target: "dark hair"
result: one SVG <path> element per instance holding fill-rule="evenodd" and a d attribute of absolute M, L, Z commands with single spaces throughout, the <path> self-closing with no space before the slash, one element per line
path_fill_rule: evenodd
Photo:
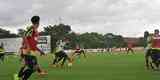
<path fill-rule="evenodd" d="M 159 29 L 156 29 L 153 31 L 158 32 L 159 32 Z"/>
<path fill-rule="evenodd" d="M 148 37 L 149 36 L 149 32 L 147 31 L 144 32 L 144 37 Z"/>
<path fill-rule="evenodd" d="M 32 24 L 39 24 L 40 18 L 39 16 L 33 16 L 31 19 Z"/>

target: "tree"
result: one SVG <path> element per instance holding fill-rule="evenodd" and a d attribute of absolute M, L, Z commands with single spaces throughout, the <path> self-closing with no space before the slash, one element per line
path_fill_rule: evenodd
<path fill-rule="evenodd" d="M 79 44 L 82 44 L 80 46 L 84 48 L 103 48 L 104 46 L 104 38 L 102 34 L 99 34 L 95 32 L 91 32 L 93 33 L 84 33 L 80 35 L 79 36 Z"/>
<path fill-rule="evenodd" d="M 147 41 L 146 43 L 143 37 L 140 37 L 136 46 L 141 46 L 146 47 L 147 45 Z"/>
<path fill-rule="evenodd" d="M 120 35 L 115 35 L 114 40 L 115 41 L 114 44 L 117 48 L 125 47 L 123 46 L 126 44 L 123 37 Z"/>
<path fill-rule="evenodd" d="M 124 39 L 123 36 L 119 35 L 115 35 L 111 33 L 106 34 L 104 35 L 105 39 L 105 43 L 107 47 L 112 47 L 110 48 L 114 47 L 121 48 L 119 47 L 124 47 L 126 44 Z"/>
<path fill-rule="evenodd" d="M 114 34 L 110 33 L 104 35 L 105 40 L 105 44 L 107 48 L 111 48 L 115 45 L 113 45 L 114 40 L 113 42 Z"/>
<path fill-rule="evenodd" d="M 67 36 L 70 40 L 70 42 L 69 47 L 73 49 L 76 49 L 74 48 L 78 45 L 80 45 L 79 35 L 74 32 L 72 32 L 67 35 Z"/>
<path fill-rule="evenodd" d="M 0 38 L 13 38 L 18 37 L 18 35 L 11 33 L 10 32 L 10 31 L 0 28 Z"/>
<path fill-rule="evenodd" d="M 50 35 L 51 39 L 50 38 L 51 46 L 51 52 L 54 52 L 54 50 L 56 47 L 56 42 L 59 40 L 64 39 L 62 38 L 66 37 L 67 34 L 71 31 L 71 27 L 68 25 L 62 24 L 58 24 L 60 25 L 56 25 L 52 26 L 50 25 L 46 27 L 44 27 L 44 34 L 46 34 Z"/>
<path fill-rule="evenodd" d="M 25 31 L 24 29 L 18 29 L 18 36 L 22 36 L 21 37 L 24 35 Z"/>

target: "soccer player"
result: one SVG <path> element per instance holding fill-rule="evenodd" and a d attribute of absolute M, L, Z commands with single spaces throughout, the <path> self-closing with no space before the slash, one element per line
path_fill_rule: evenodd
<path fill-rule="evenodd" d="M 64 40 L 60 40 L 57 45 L 57 49 L 55 54 L 55 58 L 53 59 L 53 63 L 51 64 L 55 67 L 59 65 L 57 64 L 62 60 L 63 60 L 61 64 L 61 67 L 63 67 L 65 62 L 66 62 L 67 59 L 69 62 L 70 63 L 72 63 L 72 60 L 69 56 L 68 49 L 68 45 L 66 45 L 70 42 L 69 41 L 66 37 Z"/>
<path fill-rule="evenodd" d="M 31 18 L 32 26 L 28 27 L 27 30 L 24 35 L 23 38 L 22 46 L 20 52 L 21 50 L 21 56 L 23 56 L 22 59 L 24 60 L 24 64 L 21 68 L 18 74 L 19 75 L 15 75 L 15 80 L 18 80 L 20 78 L 23 80 L 28 80 L 29 78 L 32 74 L 33 73 L 36 71 L 37 71 L 41 74 L 46 74 L 45 72 L 41 70 L 37 60 L 36 54 L 34 53 L 40 52 L 38 53 L 44 54 L 37 46 L 37 42 L 38 42 L 37 40 L 39 35 L 38 30 L 40 18 L 39 16 L 34 16 Z"/>
<path fill-rule="evenodd" d="M 150 37 L 150 33 L 147 31 L 145 31 L 144 34 L 144 47 L 145 49 L 148 45 L 149 37 Z"/>
<path fill-rule="evenodd" d="M 127 50 L 127 54 L 129 54 L 130 50 L 134 55 L 133 45 L 130 41 L 128 44 Z"/>
<path fill-rule="evenodd" d="M 146 66 L 149 70 L 149 58 L 151 53 L 150 53 L 152 48 L 151 45 L 152 47 L 152 42 L 153 34 L 151 34 L 147 33 L 149 34 L 146 39 L 145 43 L 145 47 L 143 48 L 145 48 L 144 53 L 145 51 L 145 56 Z"/>
<path fill-rule="evenodd" d="M 4 47 L 3 43 L 1 43 L 0 48 L 0 59 L 3 63 L 5 55 L 4 51 Z"/>
<path fill-rule="evenodd" d="M 155 68 L 159 69 L 157 68 L 159 68 L 160 60 L 160 36 L 159 31 L 157 28 L 154 32 L 153 36 L 151 40 L 151 48 L 148 52 L 147 55 L 151 57 L 153 64 L 154 62 Z"/>
<path fill-rule="evenodd" d="M 78 46 L 76 46 L 76 50 L 75 51 L 72 55 L 73 56 L 78 56 L 80 59 L 80 57 L 82 53 L 85 59 L 86 57 L 86 55 L 84 50 L 80 49 L 80 47 Z"/>

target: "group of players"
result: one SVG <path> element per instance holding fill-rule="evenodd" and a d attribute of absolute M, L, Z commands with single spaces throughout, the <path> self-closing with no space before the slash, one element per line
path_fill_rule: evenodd
<path fill-rule="evenodd" d="M 40 66 L 38 62 L 37 56 L 37 52 L 38 53 L 43 56 L 44 55 L 46 54 L 37 47 L 38 39 L 39 35 L 38 30 L 40 19 L 40 17 L 38 16 L 33 16 L 31 19 L 32 25 L 28 27 L 27 28 L 27 29 L 24 34 L 23 37 L 22 45 L 19 52 L 20 53 L 21 59 L 20 59 L 22 62 L 23 63 L 22 66 L 17 74 L 14 74 L 14 80 L 28 80 L 31 75 L 35 72 L 37 71 L 39 75 L 44 75 L 48 74 L 47 71 L 43 70 Z M 63 67 L 65 62 L 68 62 L 68 65 L 71 66 L 73 62 L 73 57 L 71 56 L 77 55 L 78 53 L 78 55 L 82 53 L 79 47 L 77 47 L 77 50 L 70 56 L 67 51 L 68 51 L 67 47 L 66 47 L 69 43 L 69 39 L 65 38 L 63 38 L 63 39 L 57 42 L 57 46 L 54 58 L 53 59 L 53 63 L 51 65 L 56 67 L 60 65 L 62 67 Z M 85 54 L 84 52 L 83 54 Z"/>
<path fill-rule="evenodd" d="M 44 55 L 46 54 L 37 47 L 38 39 L 39 35 L 38 30 L 40 19 L 40 17 L 38 16 L 33 16 L 31 19 L 32 25 L 28 27 L 27 28 L 27 29 L 23 36 L 22 47 L 21 45 L 20 52 L 21 60 L 23 64 L 18 73 L 14 75 L 14 79 L 17 80 L 28 80 L 31 75 L 35 72 L 37 71 L 39 74 L 40 75 L 46 75 L 47 73 L 46 71 L 41 68 L 39 64 L 36 56 L 38 55 L 35 53 L 40 53 L 40 55 Z M 147 68 L 152 67 L 150 68 L 156 69 L 154 68 L 158 69 L 160 62 L 160 36 L 159 31 L 157 28 L 154 32 L 154 34 L 149 34 L 149 32 L 146 32 L 147 36 L 146 41 L 145 54 L 146 64 Z M 68 65 L 70 65 L 71 66 L 73 62 L 74 61 L 72 56 L 77 55 L 81 55 L 79 54 L 83 53 L 85 58 L 86 56 L 84 50 L 82 50 L 78 47 L 77 47 L 75 52 L 74 53 L 70 55 L 68 51 L 67 45 L 69 44 L 69 39 L 65 38 L 62 38 L 64 39 L 58 41 L 57 44 L 57 46 L 55 54 L 55 58 L 53 58 L 53 62 L 51 65 L 55 67 L 59 66 L 59 63 L 62 68 L 64 65 L 64 63 L 68 61 Z M 0 47 L 0 59 L 4 59 L 1 57 L 5 56 L 1 54 L 4 50 L 2 47 Z M 4 45 L 0 45 L 2 46 Z"/>
<path fill-rule="evenodd" d="M 160 59 L 160 37 L 159 30 L 157 29 L 155 29 L 153 34 L 150 34 L 147 30 L 145 33 L 145 38 L 144 36 L 145 44 L 145 55 L 146 67 L 149 69 L 150 68 L 154 70 L 158 70 L 159 69 Z"/>

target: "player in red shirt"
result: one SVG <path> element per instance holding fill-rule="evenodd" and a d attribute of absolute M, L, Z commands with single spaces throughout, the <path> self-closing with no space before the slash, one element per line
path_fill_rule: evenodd
<path fill-rule="evenodd" d="M 158 69 L 159 68 L 160 60 L 160 36 L 159 31 L 157 28 L 154 32 L 154 34 L 151 41 L 151 49 L 148 51 L 147 55 L 151 57 L 153 65 L 151 65 L 152 69 Z M 155 65 L 155 67 L 152 66 Z"/>
<path fill-rule="evenodd" d="M 160 38 L 159 31 L 160 30 L 156 29 L 152 39 L 152 49 L 160 49 Z"/>
<path fill-rule="evenodd" d="M 128 55 L 130 50 L 134 55 L 133 44 L 134 43 L 129 42 L 127 46 L 127 53 Z"/>
<path fill-rule="evenodd" d="M 86 54 L 84 50 L 79 48 L 81 47 L 77 45 L 76 48 L 75 52 L 71 55 L 74 56 L 78 56 L 80 59 L 81 54 L 83 54 L 86 59 Z"/>
<path fill-rule="evenodd" d="M 19 75 L 15 75 L 15 80 L 18 80 L 16 79 L 21 78 L 23 80 L 28 80 L 28 79 L 31 75 L 33 73 L 36 71 L 37 71 L 41 74 L 47 74 L 47 73 L 41 70 L 38 63 L 37 58 L 35 53 L 38 52 L 42 54 L 44 54 L 37 46 L 38 41 L 37 41 L 39 34 L 37 28 L 38 30 L 40 18 L 39 16 L 34 16 L 31 18 L 32 26 L 28 27 L 26 32 L 25 32 L 23 37 L 22 46 L 20 50 L 22 59 L 24 60 L 24 64 L 21 68 L 18 74 Z M 25 69 L 26 68 L 28 69 Z"/>

